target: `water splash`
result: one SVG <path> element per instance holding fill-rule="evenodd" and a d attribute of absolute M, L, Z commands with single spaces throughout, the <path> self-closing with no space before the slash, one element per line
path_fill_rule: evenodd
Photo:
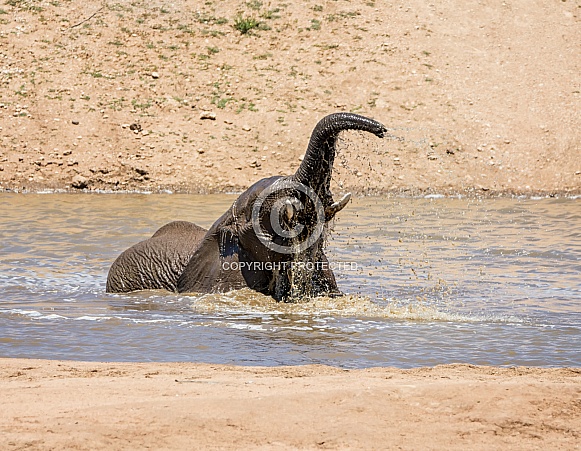
<path fill-rule="evenodd" d="M 221 294 L 192 295 L 180 298 L 185 302 L 190 302 L 192 310 L 197 313 L 244 314 L 258 314 L 304 316 L 316 317 L 327 316 L 349 318 L 358 318 L 426 322 L 441 321 L 475 323 L 485 321 L 503 323 L 522 323 L 524 320 L 513 315 L 503 317 L 498 315 L 467 315 L 452 311 L 440 310 L 436 306 L 423 304 L 412 300 L 395 299 L 382 305 L 373 301 L 368 296 L 352 295 L 347 295 L 335 297 L 317 297 L 313 298 L 301 297 L 290 303 L 282 303 L 249 289 L 243 289 Z"/>

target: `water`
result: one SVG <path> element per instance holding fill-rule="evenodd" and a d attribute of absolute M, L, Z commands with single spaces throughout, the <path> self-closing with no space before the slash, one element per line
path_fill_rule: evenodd
<path fill-rule="evenodd" d="M 336 273 L 340 287 L 348 296 L 287 305 L 247 290 L 221 295 L 181 295 L 157 291 L 121 295 L 104 293 L 108 267 L 121 251 L 150 235 L 169 220 L 192 220 L 207 228 L 232 202 L 235 196 L 18 194 L 0 194 L 0 357 L 16 357 L 108 361 L 184 361 L 255 365 L 286 365 L 319 363 L 345 367 L 395 366 L 404 368 L 455 362 L 489 365 L 581 366 L 581 199 L 495 199 L 491 200 L 376 198 L 356 199 L 340 213 L 327 249 L 330 261 L 342 263 Z"/>

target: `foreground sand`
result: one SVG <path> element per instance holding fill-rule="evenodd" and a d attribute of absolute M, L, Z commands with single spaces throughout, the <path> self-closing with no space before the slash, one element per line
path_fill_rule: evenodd
<path fill-rule="evenodd" d="M 0 396 L 2 400 L 0 419 L 0 449 L 182 449 L 527 449 L 581 449 L 581 369 L 500 368 L 465 365 L 446 365 L 408 370 L 381 368 L 349 371 L 323 366 L 281 367 L 240 367 L 186 363 L 101 363 L 15 359 L 0 359 Z"/>

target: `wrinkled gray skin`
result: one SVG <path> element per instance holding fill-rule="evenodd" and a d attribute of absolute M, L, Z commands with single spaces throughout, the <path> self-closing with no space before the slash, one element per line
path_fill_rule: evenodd
<path fill-rule="evenodd" d="M 291 301 L 298 297 L 331 296 L 340 295 L 333 272 L 322 263 L 314 270 L 299 270 L 275 263 L 292 262 L 328 262 L 323 250 L 326 225 L 347 204 L 350 194 L 337 202 L 333 201 L 330 186 L 337 137 L 342 130 L 362 130 L 383 138 L 387 129 L 381 124 L 364 116 L 348 113 L 337 113 L 324 117 L 314 129 L 303 161 L 295 174 L 287 177 L 272 177 L 260 180 L 243 193 L 225 213 L 207 230 L 187 221 L 172 222 L 159 229 L 152 237 L 133 246 L 119 256 L 110 269 L 107 282 L 107 292 L 126 292 L 150 289 L 166 289 L 171 291 L 204 293 L 221 292 L 248 287 L 281 301 Z M 311 188 L 320 198 L 324 212 L 325 227 L 320 237 L 308 248 L 300 252 L 287 254 L 277 252 L 264 245 L 257 236 L 251 220 L 254 203 L 265 189 L 286 181 L 298 182 Z M 258 216 L 263 232 L 262 239 L 283 246 L 292 246 L 292 240 L 276 233 L 271 225 L 271 210 L 280 197 L 295 199 L 302 204 L 303 208 L 288 207 L 279 209 L 279 222 L 289 230 L 298 224 L 302 225 L 305 236 L 313 231 L 317 222 L 316 207 L 302 191 L 286 187 L 266 197 Z M 247 267 L 255 262 L 260 263 L 261 267 Z M 264 262 L 272 262 L 271 270 Z"/>

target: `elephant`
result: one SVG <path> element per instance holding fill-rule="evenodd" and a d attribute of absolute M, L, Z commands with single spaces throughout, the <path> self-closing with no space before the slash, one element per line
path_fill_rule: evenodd
<path fill-rule="evenodd" d="M 136 244 L 122 253 L 113 263 L 108 274 L 106 292 L 117 293 L 155 289 L 163 289 L 180 293 L 220 293 L 247 287 L 272 297 L 277 301 L 290 302 L 304 298 L 341 295 L 331 265 L 324 253 L 325 238 L 329 223 L 347 204 L 351 196 L 350 192 L 335 202 L 330 189 L 330 184 L 339 133 L 344 130 L 361 130 L 383 138 L 387 131 L 386 127 L 377 121 L 357 114 L 342 112 L 328 115 L 316 124 L 303 159 L 294 175 L 286 176 L 273 176 L 258 181 L 239 196 L 228 210 L 207 230 L 191 222 L 175 221 L 162 227 L 150 238 Z"/>

